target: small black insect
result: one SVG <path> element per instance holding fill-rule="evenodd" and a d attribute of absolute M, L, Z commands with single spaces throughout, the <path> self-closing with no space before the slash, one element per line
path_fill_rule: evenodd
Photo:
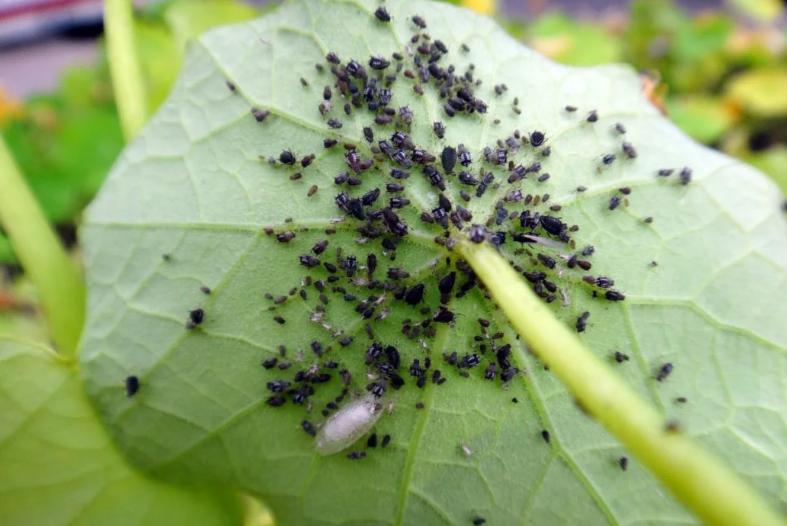
<path fill-rule="evenodd" d="M 627 142 L 623 142 L 621 146 L 622 151 L 624 152 L 629 159 L 633 159 L 637 157 L 637 152 L 634 146 Z"/>
<path fill-rule="evenodd" d="M 378 442 L 376 433 L 373 433 L 368 437 L 367 442 L 367 447 L 372 448 L 378 447 L 377 446 L 377 442 Z"/>
<path fill-rule="evenodd" d="M 441 163 L 443 168 L 446 173 L 451 173 L 456 165 L 457 157 L 457 152 L 453 147 L 447 146 L 442 150 L 441 157 Z"/>
<path fill-rule="evenodd" d="M 203 308 L 197 308 L 189 311 L 189 319 L 187 323 L 187 328 L 192 328 L 199 325 L 203 322 L 205 314 Z"/>
<path fill-rule="evenodd" d="M 386 8 L 381 6 L 375 10 L 374 14 L 376 18 L 380 21 L 385 22 L 390 22 L 391 17 Z"/>
<path fill-rule="evenodd" d="M 613 163 L 616 159 L 616 155 L 612 154 L 605 154 L 602 158 L 602 163 L 605 165 L 609 165 Z"/>
<path fill-rule="evenodd" d="M 625 296 L 623 293 L 616 291 L 612 290 L 605 292 L 605 298 L 610 301 L 621 301 L 625 300 Z"/>
<path fill-rule="evenodd" d="M 296 237 L 295 233 L 291 231 L 287 231 L 277 234 L 276 237 L 277 241 L 281 242 L 282 243 L 287 243 L 289 242 Z"/>
<path fill-rule="evenodd" d="M 592 123 L 596 122 L 598 119 L 598 115 L 597 110 L 593 110 L 591 111 L 590 111 L 586 118 L 586 121 Z"/>
<path fill-rule="evenodd" d="M 267 369 L 271 369 L 276 366 L 278 360 L 276 357 L 272 357 L 264 360 L 262 363 L 263 368 Z"/>
<path fill-rule="evenodd" d="M 473 518 L 472 522 L 473 526 L 481 526 L 485 524 L 487 522 L 486 519 L 480 516 L 477 516 Z"/>
<path fill-rule="evenodd" d="M 425 20 L 420 16 L 416 15 L 412 17 L 412 20 L 415 25 L 421 29 L 425 29 L 427 26 Z"/>
<path fill-rule="evenodd" d="M 444 124 L 441 121 L 437 121 L 433 123 L 433 131 L 436 136 L 441 139 L 444 138 L 445 133 L 446 129 Z"/>
<path fill-rule="evenodd" d="M 262 110 L 258 108 L 252 108 L 251 113 L 254 118 L 257 122 L 262 122 L 269 116 L 270 112 L 265 110 Z"/>
<path fill-rule="evenodd" d="M 612 196 L 609 201 L 609 205 L 608 206 L 609 210 L 614 210 L 620 205 L 621 201 L 621 200 L 619 196 Z"/>
<path fill-rule="evenodd" d="M 622 363 L 629 360 L 629 356 L 619 351 L 615 351 L 613 356 L 614 356 L 615 361 L 618 363 Z"/>
<path fill-rule="evenodd" d="M 539 131 L 532 131 L 529 137 L 530 144 L 535 147 L 539 147 L 544 143 L 545 137 L 544 133 Z"/>
<path fill-rule="evenodd" d="M 416 305 L 421 302 L 423 298 L 425 286 L 422 284 L 417 284 L 407 290 L 404 298 L 407 303 L 411 305 Z"/>
<path fill-rule="evenodd" d="M 576 324 L 576 328 L 577 332 L 584 332 L 586 328 L 586 324 L 589 317 L 590 317 L 590 313 L 588 311 L 584 311 L 577 319 Z"/>
<path fill-rule="evenodd" d="M 351 460 L 358 460 L 362 459 L 366 457 L 366 452 L 362 451 L 351 451 L 351 452 L 347 454 L 347 458 Z"/>
<path fill-rule="evenodd" d="M 279 156 L 279 161 L 284 164 L 289 165 L 293 165 L 296 161 L 295 157 L 290 150 L 283 150 Z"/>
<path fill-rule="evenodd" d="M 385 447 L 390 443 L 391 437 L 389 434 L 387 434 L 383 436 L 381 443 L 381 447 Z"/>
<path fill-rule="evenodd" d="M 390 65 L 390 61 L 378 56 L 372 56 L 369 61 L 369 65 L 372 69 L 377 70 L 384 70 Z"/>
<path fill-rule="evenodd" d="M 547 430 L 542 430 L 541 432 L 541 436 L 544 441 L 548 444 L 549 444 L 551 440 L 551 436 L 549 431 Z"/>
<path fill-rule="evenodd" d="M 308 435 L 312 436 L 316 436 L 316 429 L 312 423 L 307 420 L 303 420 L 301 423 L 302 430 L 303 429 Z"/>
<path fill-rule="evenodd" d="M 482 225 L 474 224 L 469 228 L 468 236 L 471 242 L 476 243 L 481 243 L 485 240 L 486 236 L 486 228 Z"/>
<path fill-rule="evenodd" d="M 134 375 L 131 375 L 125 378 L 125 388 L 127 397 L 132 397 L 138 392 L 140 387 L 140 383 L 138 377 Z"/>
<path fill-rule="evenodd" d="M 656 377 L 657 381 L 661 382 L 667 379 L 672 372 L 674 368 L 673 363 L 668 362 L 661 365 L 658 372 Z"/>
<path fill-rule="evenodd" d="M 622 456 L 618 459 L 618 463 L 622 471 L 626 471 L 628 466 L 628 459 L 626 456 Z"/>
<path fill-rule="evenodd" d="M 619 134 L 625 134 L 627 130 L 623 124 L 618 122 L 614 124 L 614 130 Z"/>
<path fill-rule="evenodd" d="M 566 112 L 572 113 L 577 111 L 577 107 L 572 105 L 566 105 L 564 108 Z"/>
<path fill-rule="evenodd" d="M 681 184 L 686 185 L 687 185 L 691 182 L 692 178 L 692 171 L 689 167 L 685 167 L 680 171 L 679 176 Z"/>

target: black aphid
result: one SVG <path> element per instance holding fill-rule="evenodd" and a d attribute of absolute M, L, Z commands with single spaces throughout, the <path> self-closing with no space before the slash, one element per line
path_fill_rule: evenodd
<path fill-rule="evenodd" d="M 586 118 L 586 121 L 592 123 L 596 122 L 598 119 L 598 114 L 596 110 L 591 110 L 593 111 L 590 111 Z"/>
<path fill-rule="evenodd" d="M 412 20 L 415 25 L 421 29 L 425 29 L 427 26 L 425 20 L 420 16 L 416 15 L 412 17 Z"/>
<path fill-rule="evenodd" d="M 622 363 L 629 360 L 629 356 L 619 351 L 615 351 L 613 356 L 614 356 L 615 361 L 618 363 Z"/>
<path fill-rule="evenodd" d="M 686 185 L 687 185 L 691 182 L 692 178 L 692 171 L 689 167 L 685 167 L 680 171 L 679 176 L 681 184 Z"/>
<path fill-rule="evenodd" d="M 211 289 L 209 287 L 205 286 L 201 286 L 200 289 L 200 291 L 204 294 L 208 295 L 211 293 Z"/>
<path fill-rule="evenodd" d="M 366 457 L 366 452 L 362 451 L 352 451 L 347 454 L 347 458 L 351 460 L 358 460 L 362 459 Z"/>
<path fill-rule="evenodd" d="M 131 397 L 135 395 L 138 391 L 140 387 L 140 383 L 138 377 L 134 375 L 131 375 L 125 378 L 125 389 L 127 397 Z"/>
<path fill-rule="evenodd" d="M 590 313 L 587 311 L 585 311 L 577 318 L 576 323 L 576 328 L 577 332 L 584 332 L 586 328 L 586 324 L 589 317 L 590 317 Z"/>
<path fill-rule="evenodd" d="M 296 161 L 295 156 L 288 150 L 283 150 L 279 156 L 279 161 L 284 164 L 289 165 L 293 165 Z"/>
<path fill-rule="evenodd" d="M 381 447 L 385 447 L 389 444 L 391 439 L 390 435 L 387 434 L 383 436 L 381 443 Z"/>
<path fill-rule="evenodd" d="M 381 6 L 375 10 L 374 14 L 376 18 L 380 21 L 385 22 L 390 22 L 391 17 L 386 8 Z"/>
<path fill-rule="evenodd" d="M 625 153 L 628 158 L 633 159 L 637 157 L 637 152 L 634 146 L 631 144 L 627 142 L 623 142 L 621 146 L 622 151 Z"/>
<path fill-rule="evenodd" d="M 610 290 L 605 293 L 605 298 L 610 301 L 621 301 L 625 300 L 625 296 L 623 293 L 616 291 Z"/>
<path fill-rule="evenodd" d="M 407 303 L 411 305 L 416 305 L 421 302 L 423 298 L 425 286 L 422 284 L 417 284 L 407 290 L 404 298 Z"/>
<path fill-rule="evenodd" d="M 433 123 L 433 131 L 436 136 L 441 139 L 444 138 L 445 133 L 446 129 L 444 124 L 441 121 L 437 121 Z"/>
<path fill-rule="evenodd" d="M 266 359 L 262 362 L 262 364 L 263 368 L 267 369 L 271 369 L 277 365 L 278 359 L 277 357 L 271 357 Z"/>
<path fill-rule="evenodd" d="M 366 444 L 368 448 L 373 448 L 377 447 L 377 435 L 376 433 L 372 433 L 368 438 L 367 440 L 367 444 Z"/>
<path fill-rule="evenodd" d="M 203 308 L 197 308 L 189 311 L 189 319 L 187 325 L 191 328 L 195 326 L 199 325 L 203 322 L 205 314 Z"/>
<path fill-rule="evenodd" d="M 470 227 L 468 232 L 468 236 L 471 242 L 476 243 L 481 243 L 485 240 L 486 236 L 486 228 L 482 225 L 475 224 Z"/>
<path fill-rule="evenodd" d="M 572 105 L 567 105 L 564 107 L 565 111 L 572 113 L 576 111 L 577 111 L 577 107 Z"/>
<path fill-rule="evenodd" d="M 343 124 L 342 122 L 335 118 L 332 118 L 327 121 L 327 123 L 330 128 L 337 129 L 342 128 Z"/>
<path fill-rule="evenodd" d="M 609 210 L 614 210 L 619 206 L 621 202 L 621 198 L 618 196 L 612 196 L 609 201 L 609 205 L 608 206 Z"/>
<path fill-rule="evenodd" d="M 673 169 L 660 169 L 657 171 L 657 175 L 661 177 L 667 177 L 671 175 L 674 171 Z"/>
<path fill-rule="evenodd" d="M 384 70 L 390 65 L 390 61 L 378 56 L 372 56 L 369 61 L 369 65 L 372 69 L 377 70 Z"/>
<path fill-rule="evenodd" d="M 439 280 L 438 287 L 442 294 L 450 294 L 454 286 L 456 277 L 456 273 L 452 271 L 450 273 Z"/>
<path fill-rule="evenodd" d="M 364 127 L 363 130 L 364 138 L 368 141 L 366 142 L 372 143 L 374 140 L 374 133 L 371 127 Z"/>
<path fill-rule="evenodd" d="M 487 522 L 485 518 L 480 516 L 477 516 L 473 518 L 472 522 L 473 526 L 481 526 L 485 524 Z"/>
<path fill-rule="evenodd" d="M 456 151 L 453 147 L 447 146 L 442 150 L 441 157 L 441 163 L 443 168 L 446 173 L 451 173 L 455 167 L 457 159 L 457 155 Z"/>
<path fill-rule="evenodd" d="M 316 436 L 316 429 L 312 423 L 307 420 L 303 420 L 301 423 L 301 426 L 304 432 L 311 436 Z"/>
<path fill-rule="evenodd" d="M 548 444 L 549 444 L 551 440 L 551 436 L 549 431 L 547 430 L 542 430 L 541 432 L 541 436 L 544 441 Z"/>
<path fill-rule="evenodd" d="M 286 231 L 278 234 L 276 236 L 277 241 L 281 242 L 282 243 L 287 243 L 296 237 L 295 233 L 291 231 Z"/>
<path fill-rule="evenodd" d="M 270 112 L 265 110 L 262 110 L 258 108 L 252 108 L 251 113 L 254 118 L 257 122 L 262 122 L 269 116 Z"/>
<path fill-rule="evenodd" d="M 616 159 L 616 155 L 614 154 L 605 154 L 602 158 L 602 163 L 605 165 L 609 165 L 613 163 Z"/>
<path fill-rule="evenodd" d="M 545 137 L 544 133 L 539 131 L 532 131 L 529 137 L 529 141 L 532 146 L 537 147 L 541 146 L 544 143 Z"/>
<path fill-rule="evenodd" d="M 614 129 L 617 133 L 621 134 L 625 134 L 626 130 L 625 126 L 621 123 L 618 122 L 614 124 Z"/>
<path fill-rule="evenodd" d="M 672 372 L 674 368 L 672 363 L 667 362 L 661 365 L 659 369 L 656 377 L 657 381 L 661 382 L 667 379 Z"/>
<path fill-rule="evenodd" d="M 621 470 L 626 471 L 628 466 L 628 459 L 626 456 L 622 456 L 618 459 L 618 463 L 619 465 Z"/>

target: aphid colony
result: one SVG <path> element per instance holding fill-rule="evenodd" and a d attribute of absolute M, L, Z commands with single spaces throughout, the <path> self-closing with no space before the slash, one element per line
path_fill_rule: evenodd
<path fill-rule="evenodd" d="M 312 398 L 319 387 L 339 385 L 340 392 L 322 407 L 323 424 L 302 420 L 302 430 L 315 438 L 316 451 L 326 455 L 344 450 L 371 431 L 384 411 L 386 394 L 410 384 L 419 389 L 436 388 L 456 376 L 507 384 L 520 375 L 502 331 L 495 331 L 495 321 L 483 318 L 476 321 L 471 349 L 433 353 L 430 345 L 438 332 L 458 322 L 451 301 L 483 288 L 468 264 L 451 251 L 461 235 L 475 243 L 489 243 L 506 251 L 513 266 L 531 285 L 534 292 L 547 303 L 559 300 L 566 309 L 572 305 L 568 290 L 582 289 L 601 301 L 616 302 L 626 300 L 611 277 L 591 274 L 594 246 L 577 247 L 573 235 L 580 229 L 559 217 L 560 204 L 549 204 L 550 194 L 524 190 L 545 183 L 552 176 L 542 170 L 551 154 L 548 130 L 515 131 L 476 152 L 465 144 L 443 144 L 452 120 L 484 117 L 490 109 L 482 93 L 492 97 L 507 97 L 508 87 L 502 84 L 484 88 L 489 79 L 475 79 L 473 64 L 452 64 L 447 46 L 427 33 L 424 18 L 411 17 L 413 34 L 406 48 L 389 56 L 341 57 L 332 51 L 316 67 L 323 89 L 314 89 L 315 81 L 301 78 L 302 89 L 315 90 L 314 109 L 325 121 L 324 155 L 285 150 L 262 157 L 292 180 L 316 176 L 309 167 L 327 155 L 340 156 L 345 168 L 330 180 L 308 185 L 308 197 L 335 186 L 336 227 L 326 228 L 324 237 L 305 246 L 297 227 L 263 229 L 270 241 L 292 247 L 292 264 L 302 267 L 303 277 L 286 295 L 266 293 L 271 317 L 279 326 L 289 323 L 278 308 L 298 297 L 308 305 L 307 321 L 323 327 L 330 342 L 312 341 L 309 349 L 293 353 L 282 343 L 277 354 L 261 361 L 268 374 L 266 404 L 274 408 L 290 403 L 312 411 Z M 418 231 L 429 231 L 438 253 L 444 254 L 425 280 L 396 264 L 396 248 L 412 234 L 415 217 Z M 401 322 L 400 333 L 419 353 L 404 356 L 396 346 L 375 337 L 374 326 L 387 323 L 392 308 L 412 310 L 412 315 Z M 366 342 L 329 324 L 330 301 L 351 303 L 368 337 Z M 406 106 L 394 107 L 395 90 L 406 90 L 418 97 L 437 97 L 443 120 L 429 122 Z M 638 151 L 629 141 L 622 141 L 618 152 L 603 152 L 599 157 L 599 168 L 636 160 Z M 412 195 L 407 182 L 421 176 L 437 196 L 432 208 L 419 210 L 420 196 Z M 361 137 L 351 143 L 331 131 L 342 130 L 345 117 L 360 115 L 366 120 Z M 367 367 L 365 382 L 340 366 L 338 349 L 343 357 L 352 350 Z M 424 126 L 444 145 L 435 152 L 417 144 L 409 132 L 416 126 Z M 490 217 L 478 221 L 466 204 L 493 194 Z M 610 212 L 626 205 L 632 188 L 622 187 L 608 199 Z M 194 331 L 211 315 L 196 307 L 189 312 L 186 327 Z M 339 230 L 357 232 L 356 244 L 338 245 L 330 238 Z M 576 313 L 575 330 L 584 332 L 592 321 L 590 311 Z M 251 108 L 251 117 L 263 125 L 275 116 L 266 109 Z M 383 6 L 374 11 L 375 23 L 388 24 L 392 15 Z M 591 108 L 583 118 L 586 126 L 598 126 L 599 112 Z M 674 366 L 668 363 L 658 369 L 657 381 L 666 380 Z M 129 397 L 139 390 L 137 377 L 128 377 L 126 386 Z M 680 184 L 691 182 L 691 168 L 678 170 Z M 622 138 L 627 133 L 623 123 L 615 123 L 610 132 Z M 366 451 L 355 450 L 346 455 L 354 461 L 366 457 Z M 367 438 L 366 449 L 378 447 L 376 433 Z M 630 358 L 617 351 L 613 358 L 621 364 Z M 675 169 L 663 168 L 656 175 L 668 178 Z M 579 107 L 567 104 L 561 111 L 572 115 Z M 540 437 L 549 444 L 551 432 L 543 430 Z M 618 465 L 625 471 L 628 459 L 621 457 Z M 520 116 L 518 97 L 511 107 Z M 387 446 L 392 437 L 385 435 L 380 446 Z M 230 91 L 237 94 L 237 87 L 228 81 Z M 470 50 L 463 44 L 458 56 Z"/>

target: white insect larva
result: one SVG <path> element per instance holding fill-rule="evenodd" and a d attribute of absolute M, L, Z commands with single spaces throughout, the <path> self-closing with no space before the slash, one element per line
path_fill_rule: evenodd
<path fill-rule="evenodd" d="M 349 447 L 372 428 L 382 414 L 382 406 L 376 397 L 370 394 L 365 395 L 350 402 L 329 418 L 320 429 L 315 439 L 315 450 L 322 455 L 330 455 L 341 451 Z"/>

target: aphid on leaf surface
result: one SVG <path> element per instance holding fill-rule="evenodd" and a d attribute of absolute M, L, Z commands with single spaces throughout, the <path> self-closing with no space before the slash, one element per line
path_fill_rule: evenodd
<path fill-rule="evenodd" d="M 614 129 L 617 133 L 621 134 L 625 134 L 627 130 L 623 124 L 618 122 L 614 124 Z"/>
<path fill-rule="evenodd" d="M 433 123 L 433 129 L 434 133 L 437 137 L 441 139 L 444 138 L 445 133 L 446 129 L 444 124 L 440 121 L 437 121 Z"/>
<path fill-rule="evenodd" d="M 605 298 L 610 301 L 622 301 L 626 298 L 624 294 L 617 291 L 612 290 L 605 292 Z"/>
<path fill-rule="evenodd" d="M 457 155 L 456 150 L 452 147 L 448 146 L 443 149 L 441 156 L 441 163 L 443 168 L 446 173 L 451 173 L 455 167 L 457 159 Z"/>
<path fill-rule="evenodd" d="M 584 311 L 578 318 L 576 322 L 576 328 L 577 332 L 584 332 L 586 328 L 586 324 L 589 317 L 590 317 L 590 313 L 588 311 Z"/>
<path fill-rule="evenodd" d="M 572 113 L 576 111 L 577 111 L 577 107 L 572 105 L 566 105 L 564 108 L 566 112 Z"/>
<path fill-rule="evenodd" d="M 592 123 L 596 122 L 598 119 L 598 114 L 596 110 L 592 110 L 586 117 L 586 121 Z"/>
<path fill-rule="evenodd" d="M 362 451 L 353 451 L 349 453 L 348 452 L 347 457 L 351 460 L 358 460 L 362 459 L 366 457 L 366 452 Z"/>
<path fill-rule="evenodd" d="M 614 356 L 615 361 L 618 363 L 622 363 L 629 360 L 629 356 L 619 351 L 615 351 L 613 356 Z"/>
<path fill-rule="evenodd" d="M 191 329 L 198 325 L 202 323 L 204 319 L 204 311 L 201 307 L 190 311 L 189 314 L 189 318 L 187 322 L 187 328 Z"/>
<path fill-rule="evenodd" d="M 481 526 L 485 524 L 487 522 L 486 519 L 480 516 L 477 516 L 473 518 L 472 522 L 473 526 Z"/>
<path fill-rule="evenodd" d="M 254 118 L 257 122 L 262 122 L 269 116 L 270 112 L 265 110 L 262 110 L 258 108 L 252 108 L 251 113 Z"/>
<path fill-rule="evenodd" d="M 200 289 L 201 292 L 207 295 L 211 293 L 211 289 L 209 287 L 205 286 L 201 286 Z"/>
<path fill-rule="evenodd" d="M 279 161 L 284 164 L 289 165 L 293 165 L 296 160 L 294 156 L 291 151 L 287 150 L 283 150 L 279 156 Z"/>
<path fill-rule="evenodd" d="M 602 162 L 604 165 L 608 165 L 612 164 L 615 160 L 616 159 L 616 155 L 612 154 L 605 154 L 602 158 Z"/>
<path fill-rule="evenodd" d="M 539 131 L 533 131 L 529 137 L 529 141 L 532 146 L 537 147 L 541 146 L 544 143 L 545 137 L 544 133 Z"/>
<path fill-rule="evenodd" d="M 686 185 L 687 185 L 691 182 L 692 178 L 692 171 L 689 167 L 685 167 L 680 171 L 679 176 L 681 184 Z"/>
<path fill-rule="evenodd" d="M 335 413 L 326 421 L 317 434 L 315 441 L 315 448 L 318 454 L 325 455 L 333 454 L 346 449 L 371 430 L 378 420 L 382 413 L 382 407 L 375 396 L 369 393 L 350 402 Z M 383 448 L 387 444 L 387 439 L 383 437 Z"/>
<path fill-rule="evenodd" d="M 367 447 L 369 448 L 373 448 L 377 447 L 377 433 L 373 433 L 368 437 L 367 442 Z"/>
<path fill-rule="evenodd" d="M 616 196 L 612 196 L 609 201 L 609 205 L 608 206 L 609 210 L 614 210 L 620 205 L 621 201 L 620 197 Z"/>
<path fill-rule="evenodd" d="M 375 10 L 374 14 L 376 18 L 380 21 L 385 22 L 390 22 L 391 17 L 386 8 L 381 6 Z"/>
<path fill-rule="evenodd" d="M 551 440 L 551 436 L 549 431 L 547 430 L 542 430 L 541 432 L 541 436 L 544 441 L 548 444 L 549 444 Z"/>
<path fill-rule="evenodd" d="M 127 397 L 131 397 L 135 395 L 138 391 L 140 387 L 140 383 L 138 377 L 133 375 L 129 375 L 125 380 L 125 389 Z"/>
<path fill-rule="evenodd" d="M 627 142 L 623 142 L 621 148 L 628 158 L 633 159 L 637 157 L 637 152 L 634 146 Z"/>
<path fill-rule="evenodd" d="M 661 365 L 658 372 L 656 377 L 657 381 L 661 382 L 667 379 L 667 378 L 673 371 L 674 367 L 672 363 L 667 362 Z"/>
<path fill-rule="evenodd" d="M 622 456 L 618 459 L 618 463 L 621 469 L 621 470 L 626 471 L 628 466 L 628 459 L 626 456 Z"/>

